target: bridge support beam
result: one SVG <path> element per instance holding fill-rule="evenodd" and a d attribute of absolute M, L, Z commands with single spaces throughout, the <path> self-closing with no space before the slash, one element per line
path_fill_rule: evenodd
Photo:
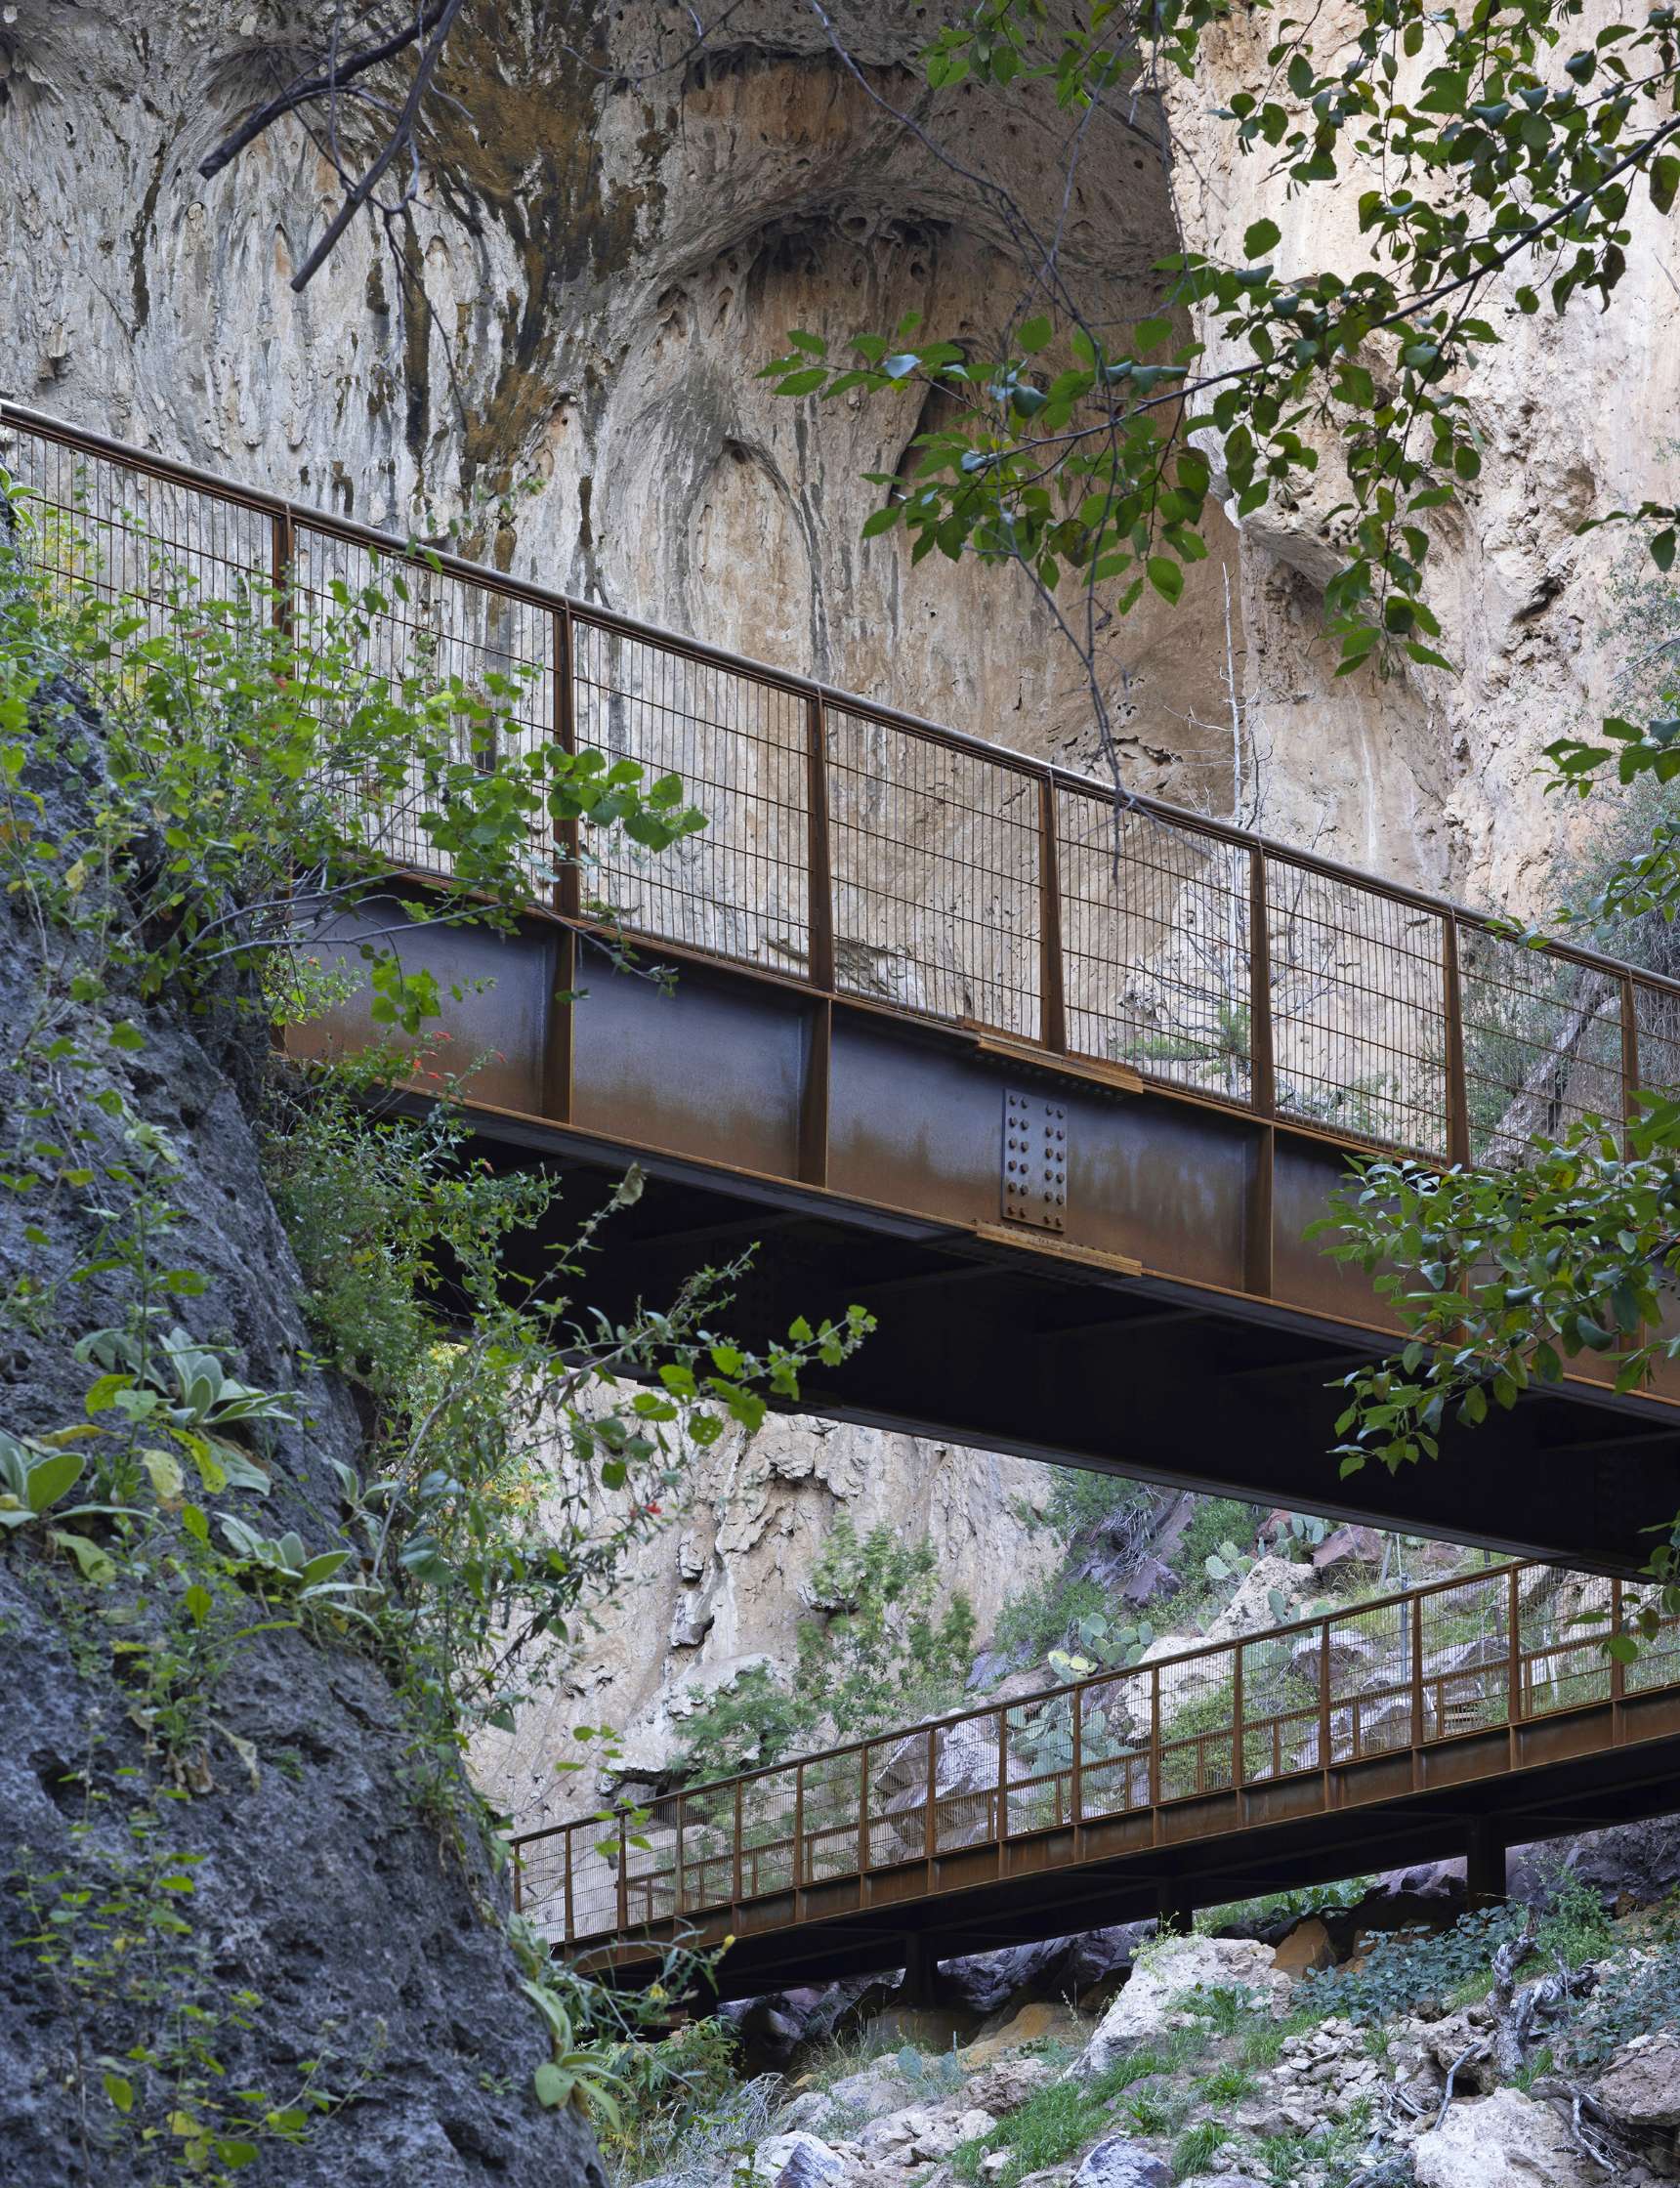
<path fill-rule="evenodd" d="M 1505 1837 L 1495 1818 L 1480 1817 L 1469 1820 L 1466 1841 L 1466 1875 L 1467 1907 L 1472 1913 L 1503 1904 L 1507 1897 L 1507 1849 Z"/>
<path fill-rule="evenodd" d="M 904 1963 L 899 2002 L 909 2007 L 932 2007 L 936 2002 L 935 1993 L 938 1965 L 929 1939 L 921 1932 L 909 1932 L 903 1938 Z"/>
<path fill-rule="evenodd" d="M 1162 1879 L 1157 1888 L 1157 1929 L 1159 1934 L 1189 1935 L 1193 1927 L 1195 1908 L 1194 1901 L 1185 1882 L 1177 1878 Z"/>

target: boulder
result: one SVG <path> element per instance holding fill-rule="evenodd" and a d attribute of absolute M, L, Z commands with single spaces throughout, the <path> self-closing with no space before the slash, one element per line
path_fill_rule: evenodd
<path fill-rule="evenodd" d="M 1061 1937 L 983 1955 L 964 1956 L 940 1963 L 937 1992 L 942 2001 L 988 2016 L 1033 1997 L 1072 1998 L 1126 1971 L 1138 1944 L 1153 1932 L 1153 1923 L 1139 1922 L 1107 1927 L 1072 1937 Z"/>
<path fill-rule="evenodd" d="M 869 2161 L 887 2160 L 904 2166 L 943 2161 L 963 2143 L 989 2133 L 997 2124 L 992 2115 L 963 2102 L 959 2105 L 911 2106 L 869 2122 L 856 2137 L 858 2147 Z"/>
<path fill-rule="evenodd" d="M 1637 2038 L 1612 2064 L 1593 2088 L 1594 2097 L 1613 2125 L 1635 2136 L 1680 2128 L 1680 2037 L 1664 2029 Z"/>
<path fill-rule="evenodd" d="M 1086 2155 L 1074 2176 L 1072 2188 L 1171 2188 L 1172 2176 L 1170 2167 L 1159 2158 L 1140 2148 L 1136 2141 L 1126 2136 L 1113 2136 L 1099 2143 Z"/>
<path fill-rule="evenodd" d="M 1318 1574 L 1334 1571 L 1351 1564 L 1378 1565 L 1382 1554 L 1382 1537 L 1374 1529 L 1356 1525 L 1346 1525 L 1333 1530 L 1313 1551 L 1312 1564 Z"/>
<path fill-rule="evenodd" d="M 1316 1916 L 1308 1916 L 1295 1923 L 1274 1949 L 1273 1966 L 1292 1978 L 1328 1968 L 1335 1963 L 1335 1956 L 1329 1933 L 1323 1921 Z"/>
<path fill-rule="evenodd" d="M 1291 1989 L 1289 1976 L 1275 1967 L 1272 1949 L 1256 1941 L 1195 1936 L 1165 1941 L 1135 1965 L 1129 1979 L 1099 2023 L 1084 2053 L 1069 2072 L 1082 2079 L 1099 2075 L 1133 2045 L 1160 2033 L 1179 1996 L 1196 1989 L 1228 1988 L 1248 1992 L 1261 2009 L 1271 2012 Z"/>
<path fill-rule="evenodd" d="M 843 2188 L 848 2176 L 847 2165 L 829 2145 L 806 2131 L 774 2135 L 759 2145 L 751 2160 L 752 2178 L 774 2183 L 776 2188 Z"/>
<path fill-rule="evenodd" d="M 1055 2069 L 1044 2059 L 1011 2054 L 994 2060 L 967 2083 L 963 2092 L 966 2102 L 999 2119 L 1019 2109 L 1054 2077 Z"/>
<path fill-rule="evenodd" d="M 1158 1557 L 1152 1554 L 1144 1557 L 1127 1579 L 1120 1591 L 1122 1600 L 1129 1609 L 1141 1610 L 1170 1599 L 1180 1592 L 1182 1583 L 1178 1575 Z"/>
<path fill-rule="evenodd" d="M 1659 1904 L 1680 1885 L 1680 1815 L 1618 1826 L 1567 1840 L 1513 1848 L 1508 1863 L 1510 1894 L 1531 1904 L 1544 1899 L 1560 1870 L 1597 1891 L 1604 1904 L 1622 1911 Z"/>
<path fill-rule="evenodd" d="M 1001 2056 L 1033 2041 L 1076 2040 L 1081 2026 L 1071 2007 L 1045 2000 L 1029 2003 L 989 2030 L 985 2030 L 962 2053 L 964 2065 L 975 2071 Z"/>
<path fill-rule="evenodd" d="M 1420 2135 L 1413 2146 L 1417 2188 L 1597 2188 L 1603 2178 L 1575 2145 L 1567 2123 L 1557 2111 L 1509 2087 L 1478 2100 L 1453 2104 L 1442 2125 Z"/>

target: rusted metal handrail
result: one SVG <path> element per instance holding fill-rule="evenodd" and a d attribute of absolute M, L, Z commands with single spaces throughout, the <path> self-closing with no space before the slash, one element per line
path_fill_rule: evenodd
<path fill-rule="evenodd" d="M 1042 1832 L 1105 1818 L 1412 1751 L 1590 1706 L 1623 1706 L 1626 1679 L 1596 1646 L 1606 1618 L 1620 1628 L 1624 1589 L 1578 1576 L 1561 1634 L 1550 1601 L 1553 1568 L 1508 1564 L 1450 1578 L 1311 1619 L 1059 1685 L 1019 1703 L 989 1704 L 693 1788 L 656 1803 L 639 1828 L 649 1866 L 630 1880 L 644 1925 L 663 1914 L 727 1909 L 766 1894 L 905 1867 L 933 1875 L 942 1853 L 995 1843 L 1001 1850 Z M 620 1815 L 544 1827 L 515 1837 L 525 1905 L 533 1905 L 533 1865 L 554 1875 L 544 1900 L 557 1911 L 565 1882 L 568 1920 L 556 1936 L 586 1946 L 626 1934 L 627 1924 L 605 1917 L 604 1886 L 623 1905 L 626 1880 L 601 1851 L 615 1823 L 623 1847 L 625 1827 Z M 1103 1726 L 1128 1681 L 1139 1706 L 1117 1712 L 1125 1725 L 1147 1715 L 1151 1733 L 1105 1754 L 1071 1739 L 1073 1724 Z M 1066 1712 L 1070 1747 L 1061 1760 L 1012 1773 L 1010 1744 L 1033 1733 L 1023 1712 L 1053 1734 Z M 939 1790 L 938 1758 L 968 1726 L 985 1782 Z M 1217 1722 L 1178 1732 L 1162 1689 L 1182 1697 L 1230 1691 L 1230 1708 Z M 674 1801 L 685 1816 L 685 1897 L 675 1906 L 673 1865 L 653 1842 Z M 921 1758 L 898 1791 L 870 1799 L 870 1758 Z M 1648 1660 L 1641 1693 L 1680 1684 L 1680 1649 L 1665 1645 Z M 1341 1693 L 1327 1673 L 1341 1650 L 1358 1667 Z M 1423 1634 L 1432 1606 L 1442 1613 L 1432 1662 L 1426 1662 Z M 846 1785 L 857 1807 L 835 1817 L 825 1804 Z M 1301 1690 L 1293 1699 L 1274 1694 L 1281 1664 Z M 1359 1662 L 1386 1636 L 1387 1670 Z M 594 1925 L 571 1910 L 588 1903 L 604 1911 Z M 595 1900 L 578 1891 L 594 1860 Z M 1455 1647 L 1469 1650 L 1464 1662 L 1438 1661 Z M 772 1795 L 769 1814 L 754 1808 L 759 1794 Z M 1531 1647 L 1525 1622 L 1544 1634 Z M 732 1825 L 693 1821 L 707 1813 Z"/>
<path fill-rule="evenodd" d="M 1140 795 L 1115 812 L 1119 830 L 1146 820 L 1205 855 L 1221 847 L 1246 861 L 1246 877 L 1235 888 L 1230 947 L 1241 960 L 1193 992 L 1192 1016 L 1232 1008 L 1247 1021 L 1240 1084 L 1162 1071 L 1142 1022 L 1073 1000 L 1075 964 L 1134 965 L 1110 947 L 1127 922 L 1156 916 L 1068 895 L 1079 886 L 1063 856 L 1062 827 L 1082 809 L 1116 811 L 1109 786 L 918 716 L 469 561 L 130 446 L 18 404 L 0 401 L 0 425 L 19 436 L 263 519 L 264 545 L 247 556 L 250 579 L 298 584 L 306 541 L 328 540 L 390 559 L 419 558 L 430 572 L 484 599 L 533 609 L 554 632 L 552 733 L 566 745 L 578 739 L 576 632 L 652 649 L 658 662 L 712 668 L 795 703 L 801 728 L 788 751 L 798 797 L 777 803 L 750 787 L 722 785 L 748 813 L 799 822 L 797 912 L 803 971 L 752 961 L 756 972 L 857 1004 L 881 1000 L 837 984 L 835 916 L 843 830 L 828 744 L 840 722 L 900 734 L 920 753 L 942 751 L 985 764 L 984 796 L 1010 802 L 1013 784 L 1031 793 L 1005 820 L 935 784 L 914 789 L 962 820 L 1000 826 L 1032 856 L 989 879 L 1035 895 L 1036 946 L 982 980 L 1000 989 L 998 1017 L 977 1016 L 1024 1047 L 1127 1065 L 1191 1100 L 1234 1104 L 1272 1123 L 1356 1147 L 1400 1149 L 1456 1161 L 1475 1155 L 1466 1073 L 1464 940 L 1510 949 L 1497 922 L 1429 891 L 1376 877 L 1230 823 Z M 1575 1010 L 1557 995 L 1529 996 L 1524 951 L 1485 979 L 1493 997 L 1484 1029 L 1537 1064 L 1552 1056 L 1620 1084 L 1617 1098 L 1590 1106 L 1622 1125 L 1642 1060 L 1654 1085 L 1680 1074 L 1680 981 L 1627 968 L 1588 948 L 1549 944 L 1538 959 L 1609 980 L 1606 995 Z M 1331 931 L 1336 891 L 1357 892 L 1347 940 L 1355 972 L 1340 971 L 1336 1018 L 1318 994 L 1298 1001 L 1286 992 L 1278 939 L 1296 925 L 1321 938 Z M 726 959 L 740 952 L 713 934 L 695 938 L 653 921 L 636 930 L 668 947 Z M 1168 863 L 1138 870 L 1167 895 L 1199 886 L 1194 870 Z M 1075 1019 L 1093 1012 L 1121 1049 L 1098 1052 L 1072 1036 Z M 1332 1083 L 1325 1074 L 1347 1053 L 1377 1070 L 1374 1085 Z M 1550 1031 L 1509 1032 L 1498 1012 L 1530 1002 Z M 1425 948 L 1372 906 L 1436 926 L 1440 942 Z M 1108 919 L 1113 933 L 1081 942 L 1068 931 L 1071 911 Z M 1666 1031 L 1642 1048 L 1640 1012 L 1660 998 Z M 547 910 L 578 925 L 575 888 L 564 882 Z M 948 1022 L 952 1012 L 896 995 L 885 1007 Z M 1325 888 L 1324 900 L 1297 916 L 1289 897 L 1309 880 Z M 925 828 L 901 817 L 900 856 L 912 857 Z M 700 712 L 691 726 L 744 736 L 745 727 Z M 1520 1084 L 1485 1079 L 1484 1101 L 1524 1095 Z M 734 901 L 710 908 L 750 921 L 764 906 Z M 1405 995 L 1385 991 L 1386 966 L 1413 985 Z M 1588 1031 L 1615 1048 L 1614 1060 L 1583 1046 Z M 210 558 L 218 570 L 241 567 L 230 548 Z M 634 680 L 617 696 L 627 707 L 644 703 Z M 867 875 L 852 887 L 882 894 Z M 1117 872 L 1128 856 L 1116 834 Z M 1497 1130 L 1491 1151 L 1509 1158 Z"/>

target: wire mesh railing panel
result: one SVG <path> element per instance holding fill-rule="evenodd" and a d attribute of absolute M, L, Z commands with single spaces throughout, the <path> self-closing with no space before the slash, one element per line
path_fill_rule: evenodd
<path fill-rule="evenodd" d="M 809 828 L 807 785 L 808 709 L 804 695 L 765 678 L 689 655 L 681 648 L 575 615 L 572 624 L 574 735 L 578 748 L 642 765 L 646 786 L 667 774 L 682 778 L 685 800 L 707 815 L 706 828 L 654 855 L 620 840 L 584 878 L 584 893 L 610 908 L 626 927 L 645 935 L 787 974 L 807 970 Z"/>
<path fill-rule="evenodd" d="M 1680 995 L 1636 978 L 1633 983 L 1633 1006 L 1637 1047 L 1637 1074 L 1640 1087 L 1671 1097 L 1680 1091 Z"/>
<path fill-rule="evenodd" d="M 437 713 L 441 734 L 433 752 L 413 754 L 401 782 L 348 781 L 346 793 L 362 814 L 370 839 L 395 864 L 444 875 L 454 870 L 453 856 L 433 841 L 421 816 L 436 808 L 440 769 L 455 765 L 487 776 L 503 765 L 525 765 L 555 736 L 555 638 L 552 612 L 419 561 L 381 555 L 366 544 L 301 523 L 295 532 L 289 604 L 299 647 L 305 653 L 336 639 L 347 645 L 356 671 L 414 709 Z M 546 899 L 555 871 L 551 831 L 546 820 L 533 823 L 525 860 L 533 892 Z M 366 635 L 353 642 L 349 602 Z"/>
<path fill-rule="evenodd" d="M 1336 1763 L 1392 1752 L 1412 1746 L 1415 1731 L 1429 1738 L 1428 1722 L 1417 1726 L 1412 1669 L 1416 1603 L 1410 1599 L 1374 1605 L 1326 1620 L 1322 1644 L 1327 1687 L 1328 1758 Z"/>
<path fill-rule="evenodd" d="M 861 1751 L 809 1758 L 802 1767 L 804 1784 L 801 1806 L 804 1840 L 802 1878 L 807 1884 L 858 1873 L 860 1866 L 860 1818 L 863 1792 Z"/>
<path fill-rule="evenodd" d="M 1320 1628 L 1305 1631 L 1258 1636 L 1241 1644 L 1242 1769 L 1244 1783 L 1273 1779 L 1319 1765 L 1321 1675 L 1324 1652 Z"/>
<path fill-rule="evenodd" d="M 868 1844 L 869 1866 L 876 1870 L 927 1855 L 933 1738 L 927 1728 L 917 1729 L 868 1744 L 869 1818 Z"/>
<path fill-rule="evenodd" d="M 1639 1654 L 1623 1670 L 1623 1692 L 1631 1696 L 1680 1682 L 1680 1619 L 1661 1615 L 1662 1590 L 1655 1585 L 1623 1586 L 1621 1609 L 1621 1628 L 1636 1640 Z M 1656 1620 L 1656 1630 L 1648 1634 L 1644 1629 L 1642 1615 Z"/>
<path fill-rule="evenodd" d="M 146 621 L 140 636 L 154 636 L 167 627 L 171 601 L 231 601 L 244 597 L 254 585 L 267 592 L 273 583 L 273 520 L 266 513 L 196 484 L 163 478 L 99 453 L 77 450 L 44 435 L 10 425 L 0 430 L 0 464 L 30 496 L 23 506 L 26 557 L 38 573 L 48 602 L 63 607 L 90 592 L 107 602 L 126 601 Z"/>
<path fill-rule="evenodd" d="M 1235 1779 L 1235 1704 L 1236 1648 L 1229 1646 L 1207 1654 L 1158 1666 L 1160 1701 L 1159 1798 L 1164 1802 L 1230 1788 Z"/>
<path fill-rule="evenodd" d="M 679 1911 L 677 1897 L 678 1800 L 672 1796 L 653 1802 L 627 1823 L 619 1840 L 623 1850 L 623 1901 L 626 1923 L 632 1927 L 669 1918 Z"/>
<path fill-rule="evenodd" d="M 1277 1111 L 1372 1141 L 1439 1155 L 1447 1146 L 1447 1027 L 1442 920 L 1435 912 L 1268 854 L 1266 861 L 1269 973 Z"/>
<path fill-rule="evenodd" d="M 1511 1683 L 1510 1579 L 1508 1567 L 1432 1592 L 1420 1597 L 1422 1699 L 1425 1739 L 1435 1740 L 1482 1730 L 1509 1721 Z"/>
<path fill-rule="evenodd" d="M 1616 973 L 1532 948 L 1459 922 L 1459 950 L 1466 1099 L 1471 1159 L 1506 1168 L 1521 1167 L 1535 1137 L 1556 1141 L 1586 1116 L 1597 1116 L 1618 1127 L 1623 1112 L 1620 979 Z"/>
<path fill-rule="evenodd" d="M 569 1828 L 568 1856 L 571 1914 L 570 1934 L 576 1937 L 602 1935 L 621 1926 L 619 1888 L 623 1871 L 619 1850 L 619 1824 L 615 1817 L 588 1819 Z"/>
<path fill-rule="evenodd" d="M 1040 841 L 1038 778 L 1025 769 L 857 712 L 830 705 L 825 716 L 836 985 L 840 990 L 948 1020 L 972 1021 L 1029 1040 L 1039 1035 Z"/>
<path fill-rule="evenodd" d="M 1610 1660 L 1604 1647 L 1609 1634 L 1614 1590 L 1611 1581 L 1559 1567 L 1530 1566 L 1520 1574 L 1518 1629 L 1521 1663 L 1521 1714 L 1536 1716 L 1609 1699 L 1612 1685 Z"/>
<path fill-rule="evenodd" d="M 734 1896 L 735 1815 L 733 1784 L 686 1789 L 680 1797 L 679 1912 L 690 1914 L 729 1903 Z"/>
<path fill-rule="evenodd" d="M 1019 1836 L 1066 1823 L 1071 1811 L 1072 1732 L 1071 1699 L 1064 1693 L 1009 1704 L 1005 1712 L 1006 1836 Z"/>
<path fill-rule="evenodd" d="M 1148 1672 L 1133 1671 L 1087 1683 L 1078 1692 L 1080 1749 L 1079 1814 L 1084 1821 L 1149 1806 L 1151 1799 L 1150 1742 L 1150 1684 Z"/>
<path fill-rule="evenodd" d="M 740 1812 L 740 1888 L 743 1898 L 789 1891 L 795 1883 L 794 1843 L 798 1793 L 795 1768 L 784 1767 L 744 1780 Z"/>
<path fill-rule="evenodd" d="M 935 1735 L 937 1797 L 934 1816 L 936 1852 L 945 1852 L 988 1842 L 996 1835 L 998 1804 L 1000 1711 L 965 1717 L 938 1727 Z"/>
<path fill-rule="evenodd" d="M 1246 850 L 1141 810 L 1118 811 L 1108 797 L 1059 784 L 1056 799 L 1066 1015 L 1070 1047 L 1081 1055 L 1125 1064 L 1154 1078 L 1246 1102 L 1252 1093 L 1249 999 L 1249 858 Z"/>

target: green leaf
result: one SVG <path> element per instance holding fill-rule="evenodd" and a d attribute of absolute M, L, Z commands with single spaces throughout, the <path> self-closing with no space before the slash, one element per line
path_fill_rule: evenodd
<path fill-rule="evenodd" d="M 1653 160 L 1649 176 L 1650 194 L 1655 209 L 1660 214 L 1666 214 L 1671 210 L 1680 187 L 1680 158 L 1670 153 L 1660 153 Z"/>
<path fill-rule="evenodd" d="M 111 2071 L 105 2071 L 103 2076 L 103 2085 L 108 2100 L 119 2113 L 126 2115 L 132 2110 L 135 2098 L 134 2085 L 124 2077 Z"/>
<path fill-rule="evenodd" d="M 1019 331 L 1019 347 L 1025 355 L 1033 355 L 1048 346 L 1053 334 L 1052 322 L 1047 316 L 1037 315 L 1025 321 Z"/>
<path fill-rule="evenodd" d="M 553 2062 L 549 2060 L 538 2067 L 533 2075 L 533 2086 L 538 2102 L 546 2108 L 565 2106 L 571 2097 L 574 2085 L 573 2079 Z"/>
<path fill-rule="evenodd" d="M 1169 557 L 1153 556 L 1147 559 L 1146 571 L 1150 582 L 1156 592 L 1170 604 L 1176 604 L 1182 594 L 1184 582 L 1183 567 Z"/>
<path fill-rule="evenodd" d="M 1276 223 L 1269 219 L 1262 219 L 1249 226 L 1243 236 L 1243 250 L 1245 259 L 1251 262 L 1265 258 L 1281 241 L 1281 231 Z"/>
<path fill-rule="evenodd" d="M 1652 538 L 1649 545 L 1652 558 L 1662 571 L 1667 572 L 1673 565 L 1676 548 L 1676 530 L 1672 526 L 1660 531 Z M 1680 159 L 1676 159 L 1675 165 L 1680 168 Z"/>
<path fill-rule="evenodd" d="M 82 1578 L 92 1585 L 101 1586 L 110 1584 L 117 1577 L 115 1564 L 106 1552 L 86 1537 L 66 1530 L 50 1529 L 48 1537 L 54 1544 L 69 1553 L 77 1563 Z"/>

